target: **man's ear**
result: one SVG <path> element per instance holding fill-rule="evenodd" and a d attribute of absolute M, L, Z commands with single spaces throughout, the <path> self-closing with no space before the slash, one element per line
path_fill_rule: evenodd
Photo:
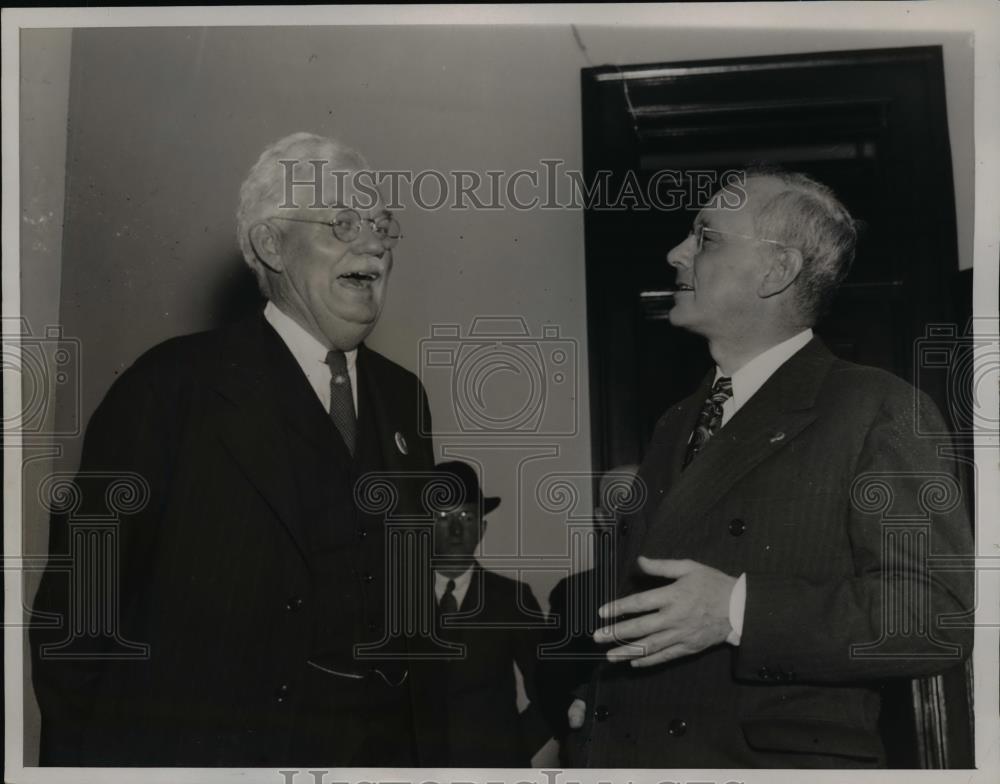
<path fill-rule="evenodd" d="M 771 258 L 769 267 L 758 288 L 758 296 L 765 298 L 771 297 L 784 291 L 795 282 L 802 269 L 803 261 L 801 252 L 798 248 L 784 247 Z"/>
<path fill-rule="evenodd" d="M 256 256 L 271 272 L 283 272 L 284 265 L 281 253 L 281 238 L 274 228 L 265 221 L 258 221 L 251 226 L 249 232 L 249 238 Z"/>

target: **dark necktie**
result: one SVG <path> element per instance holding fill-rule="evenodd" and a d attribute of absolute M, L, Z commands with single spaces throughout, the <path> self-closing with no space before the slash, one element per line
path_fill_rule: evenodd
<path fill-rule="evenodd" d="M 723 415 L 723 404 L 733 395 L 731 378 L 721 377 L 716 381 L 710 394 L 706 400 L 699 415 L 683 464 L 685 469 L 709 439 L 718 431 L 721 426 Z"/>
<path fill-rule="evenodd" d="M 453 614 L 458 612 L 458 607 L 457 600 L 454 593 L 455 583 L 454 579 L 449 579 L 447 583 L 446 588 L 438 604 L 439 616 L 446 614 Z"/>
<path fill-rule="evenodd" d="M 347 368 L 346 356 L 342 351 L 332 350 L 327 354 L 326 361 L 331 371 L 330 394 L 330 416 L 341 435 L 349 451 L 353 456 L 355 445 L 357 424 L 350 378 Z"/>

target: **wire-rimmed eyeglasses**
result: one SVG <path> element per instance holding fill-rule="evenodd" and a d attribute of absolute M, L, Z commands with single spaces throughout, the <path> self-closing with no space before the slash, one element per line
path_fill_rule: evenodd
<path fill-rule="evenodd" d="M 362 217 L 357 211 L 348 208 L 340 211 L 335 215 L 333 220 L 321 220 L 278 215 L 272 217 L 288 221 L 326 225 L 330 227 L 335 238 L 346 243 L 353 242 L 360 236 L 363 223 L 370 223 L 372 231 L 380 240 L 385 249 L 390 249 L 395 246 L 402 235 L 398 221 L 389 214 L 385 214 L 375 218 Z"/>
<path fill-rule="evenodd" d="M 696 241 L 696 252 L 699 253 L 703 250 L 704 245 L 705 233 L 716 234 L 724 236 L 729 236 L 781 246 L 785 246 L 785 243 L 770 239 L 756 237 L 739 233 L 724 231 L 708 227 L 703 224 L 697 224 L 691 228 L 688 237 L 694 237 Z"/>

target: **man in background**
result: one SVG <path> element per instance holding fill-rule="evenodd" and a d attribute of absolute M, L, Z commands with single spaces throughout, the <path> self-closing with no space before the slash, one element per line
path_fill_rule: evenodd
<path fill-rule="evenodd" d="M 500 497 L 483 496 L 475 469 L 465 462 L 449 461 L 434 466 L 437 476 L 425 495 L 433 521 L 433 590 L 436 603 L 436 632 L 439 656 L 413 668 L 422 696 L 418 697 L 428 712 L 421 730 L 436 737 L 437 756 L 424 764 L 448 767 L 531 767 L 531 757 L 553 736 L 542 715 L 537 686 L 538 647 L 542 640 L 544 617 L 529 585 L 482 568 L 474 556 L 487 526 L 486 516 L 500 506 Z M 520 672 L 529 704 L 520 712 L 518 708 L 515 665 Z"/>
<path fill-rule="evenodd" d="M 747 176 L 741 200 L 721 192 L 699 213 L 691 232 L 666 258 L 678 274 L 671 324 L 705 337 L 716 366 L 695 394 L 668 410 L 657 425 L 638 476 L 647 489 L 647 503 L 618 524 L 619 597 L 600 610 L 605 626 L 594 634 L 595 641 L 610 647 L 584 698 L 570 707 L 574 765 L 601 767 L 878 767 L 886 763 L 877 728 L 880 678 L 930 675 L 962 661 L 971 651 L 972 574 L 928 569 L 925 556 L 972 555 L 971 530 L 952 461 L 940 455 L 938 441 L 918 434 L 943 432 L 944 423 L 929 399 L 889 373 L 836 359 L 811 331 L 850 268 L 857 236 L 852 218 L 828 188 L 801 174 L 756 172 Z M 882 518 L 889 507 L 894 515 L 920 523 L 927 535 L 892 537 Z"/>
<path fill-rule="evenodd" d="M 238 243 L 267 304 L 251 319 L 213 331 L 169 340 L 147 352 L 115 382 L 89 423 L 77 483 L 82 506 L 52 518 L 50 548 L 54 557 L 72 553 L 75 519 L 89 513 L 107 514 L 105 493 L 120 477 L 132 477 L 149 497 L 119 515 L 117 523 L 117 638 L 78 656 L 79 599 L 59 569 L 49 569 L 39 590 L 35 610 L 61 621 L 57 628 L 37 628 L 32 636 L 34 683 L 42 714 L 42 765 L 163 766 L 399 766 L 416 764 L 407 668 L 399 641 L 377 648 L 386 633 L 386 534 L 384 514 L 357 503 L 359 482 L 372 472 L 400 477 L 431 469 L 432 443 L 417 429 L 418 412 L 428 413 L 424 391 L 415 376 L 364 345 L 383 309 L 400 226 L 371 189 L 361 189 L 355 178 L 370 167 L 361 155 L 335 139 L 295 132 L 265 149 L 239 190 Z M 125 640 L 149 646 L 144 658 L 115 659 L 115 643 Z M 416 494 L 400 488 L 400 513 L 417 506 Z M 361 658 L 357 647 L 372 645 L 377 658 Z"/>

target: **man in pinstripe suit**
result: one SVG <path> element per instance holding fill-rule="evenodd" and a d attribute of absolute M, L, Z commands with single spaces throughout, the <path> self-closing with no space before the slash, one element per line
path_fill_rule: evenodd
<path fill-rule="evenodd" d="M 645 483 L 648 501 L 638 513 L 618 521 L 618 597 L 600 610 L 607 625 L 593 636 L 608 647 L 607 659 L 570 710 L 570 759 L 574 765 L 600 767 L 880 767 L 886 760 L 877 730 L 880 678 L 934 674 L 968 656 L 972 637 L 969 620 L 960 617 L 972 607 L 972 575 L 930 570 L 916 549 L 893 544 L 887 515 L 919 522 L 908 541 L 929 540 L 928 551 L 936 555 L 972 554 L 971 531 L 953 466 L 925 434 L 945 431 L 939 413 L 928 399 L 889 373 L 836 359 L 811 331 L 851 264 L 857 234 L 851 217 L 828 188 L 802 174 L 751 172 L 740 191 L 721 192 L 700 212 L 690 235 L 667 255 L 678 276 L 672 324 L 706 337 L 716 368 L 696 393 L 669 410 L 658 423 L 637 480 Z"/>

